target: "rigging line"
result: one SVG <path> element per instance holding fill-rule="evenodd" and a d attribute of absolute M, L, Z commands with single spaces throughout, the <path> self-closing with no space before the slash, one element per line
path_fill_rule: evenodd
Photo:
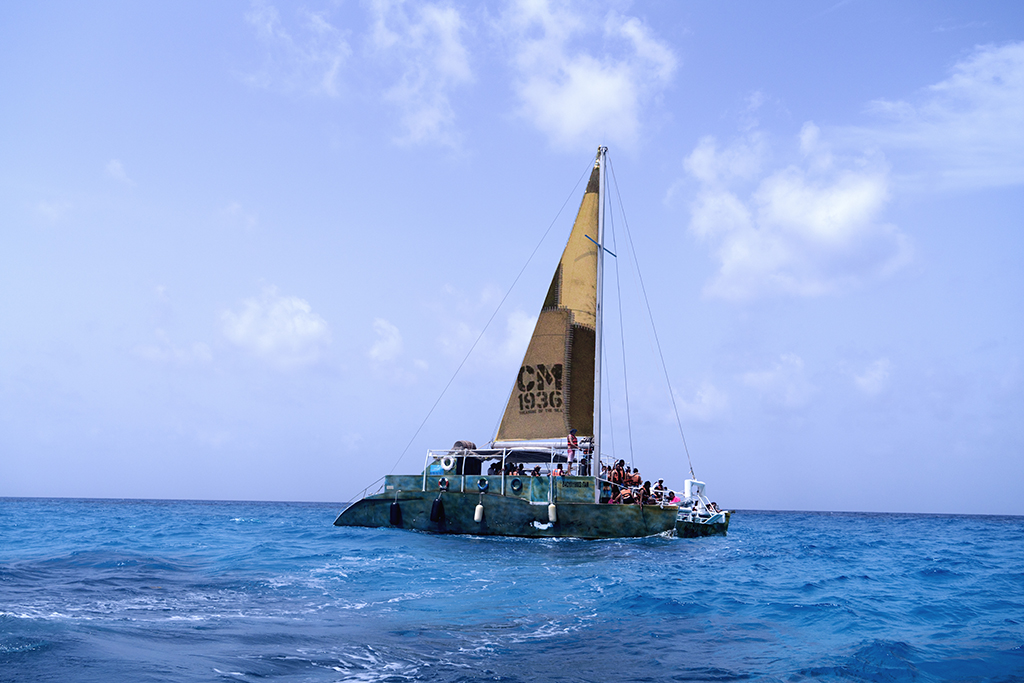
<path fill-rule="evenodd" d="M 662 366 L 679 431 L 684 447 L 684 451 L 687 457 L 691 478 L 696 479 L 693 468 L 675 398 L 659 338 L 657 332 L 652 312 L 640 269 L 624 209 L 616 178 L 612 164 L 609 161 L 609 168 L 615 188 L 623 218 L 625 230 L 629 245 L 640 284 Z"/>
<path fill-rule="evenodd" d="M 616 452 L 614 424 L 614 417 L 612 409 L 611 411 L 612 403 L 609 391 L 608 400 L 608 408 L 607 412 L 609 429 L 611 441 L 611 450 L 613 457 Z M 607 375 L 608 366 L 607 359 L 602 348 L 602 364 L 603 370 Z M 600 466 L 600 454 L 598 454 L 597 465 Z"/>
<path fill-rule="evenodd" d="M 631 417 L 629 399 L 627 365 L 627 357 L 625 347 L 625 341 L 623 317 L 623 309 L 621 291 L 621 281 L 618 261 L 616 257 L 615 263 L 616 289 L 620 334 L 620 345 L 622 353 L 623 371 L 624 391 L 627 425 L 627 431 L 630 459 L 630 467 L 634 466 L 634 455 L 631 426 Z M 614 227 L 614 220 L 611 221 L 613 247 L 618 251 Z"/>
<path fill-rule="evenodd" d="M 593 162 L 589 162 L 587 167 L 567 197 L 526 261 L 465 356 L 462 360 L 421 423 L 405 447 L 389 473 L 393 473 L 440 402 L 471 355 L 525 271 L 557 221 L 560 215 L 575 193 L 577 188 L 592 166 Z"/>

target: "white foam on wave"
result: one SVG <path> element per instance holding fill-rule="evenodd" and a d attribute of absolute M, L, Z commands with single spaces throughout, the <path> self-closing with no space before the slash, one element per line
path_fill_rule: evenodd
<path fill-rule="evenodd" d="M 337 663 L 323 667 L 343 675 L 345 681 L 357 681 L 361 683 L 377 683 L 381 681 L 408 680 L 419 680 L 421 669 L 432 664 L 429 660 L 416 661 L 406 657 L 401 657 L 368 645 L 361 648 L 348 648 L 341 652 L 330 653 L 337 659 Z M 325 666 L 316 662 L 323 653 L 313 653 L 301 650 L 315 666 Z"/>
<path fill-rule="evenodd" d="M 49 612 L 33 610 L 29 610 L 20 612 L 4 611 L 0 611 L 0 617 L 8 617 L 20 619 L 39 620 L 64 620 L 79 619 L 90 620 L 94 617 L 88 616 L 76 615 L 72 615 L 54 611 Z"/>

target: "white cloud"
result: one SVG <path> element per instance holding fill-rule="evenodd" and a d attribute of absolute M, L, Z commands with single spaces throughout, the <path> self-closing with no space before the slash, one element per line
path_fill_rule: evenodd
<path fill-rule="evenodd" d="M 862 374 L 854 375 L 854 383 L 861 391 L 870 396 L 874 396 L 883 392 L 888 385 L 890 374 L 891 362 L 886 358 L 881 358 L 869 364 Z"/>
<path fill-rule="evenodd" d="M 520 361 L 524 356 L 538 319 L 536 315 L 532 316 L 520 310 L 516 310 L 509 314 L 506 323 L 506 334 L 497 355 L 499 361 Z"/>
<path fill-rule="evenodd" d="M 41 201 L 36 206 L 36 210 L 39 216 L 48 222 L 55 223 L 61 220 L 67 213 L 72 206 L 67 202 L 63 201 L 45 202 Z"/>
<path fill-rule="evenodd" d="M 800 161 L 764 175 L 766 144 L 755 132 L 721 150 L 714 138 L 704 137 L 683 164 L 691 175 L 701 186 L 691 207 L 691 231 L 712 245 L 719 262 L 719 273 L 704 289 L 709 295 L 738 300 L 774 295 L 818 296 L 860 283 L 864 279 L 888 274 L 905 263 L 910 255 L 909 242 L 894 226 L 881 222 L 881 212 L 889 197 L 888 169 L 879 158 L 837 159 L 821 140 L 818 128 L 809 122 L 798 135 Z M 753 190 L 743 189 L 759 177 Z"/>
<path fill-rule="evenodd" d="M 797 354 L 784 354 L 770 369 L 745 373 L 741 378 L 744 383 L 758 391 L 766 403 L 779 408 L 794 409 L 806 405 L 816 390 L 805 376 L 803 360 Z"/>
<path fill-rule="evenodd" d="M 918 156 L 911 175 L 931 187 L 937 182 L 946 187 L 974 187 L 1024 184 L 1024 41 L 999 46 L 979 46 L 968 56 L 954 65 L 948 78 L 926 88 L 912 101 L 877 100 L 871 104 L 871 110 L 886 120 L 876 126 L 838 129 L 836 133 L 856 145 L 876 145 L 891 150 L 905 151 Z"/>
<path fill-rule="evenodd" d="M 206 344 L 198 342 L 185 347 L 179 347 L 172 342 L 166 332 L 161 329 L 156 329 L 157 343 L 136 346 L 133 351 L 136 356 L 156 363 L 173 363 L 181 366 L 208 363 L 212 361 L 212 352 Z"/>
<path fill-rule="evenodd" d="M 285 367 L 307 364 L 317 360 L 325 346 L 330 343 L 330 335 L 327 323 L 321 316 L 312 312 L 309 303 L 299 297 L 278 295 L 276 288 L 271 287 L 264 290 L 261 297 L 248 299 L 243 302 L 243 309 L 239 312 L 226 311 L 222 314 L 223 330 L 227 339 L 256 356 Z"/>
<path fill-rule="evenodd" d="M 545 134 L 558 147 L 595 146 L 598 142 L 634 146 L 640 137 L 642 110 L 669 84 L 676 67 L 675 54 L 638 19 L 610 12 L 603 22 L 603 44 L 587 48 L 579 44 L 594 35 L 595 17 L 584 16 L 585 6 L 541 0 L 520 0 L 514 3 L 503 19 L 513 45 L 516 80 L 514 87 L 520 101 L 520 114 Z"/>
<path fill-rule="evenodd" d="M 231 203 L 220 212 L 226 222 L 232 225 L 239 226 L 247 230 L 253 229 L 257 223 L 257 214 L 246 209 L 237 201 Z"/>
<path fill-rule="evenodd" d="M 134 185 L 134 183 L 128 176 L 123 166 L 122 162 L 116 159 L 112 159 L 106 165 L 105 170 L 110 177 L 126 185 Z"/>
<path fill-rule="evenodd" d="M 714 420 L 727 412 L 729 407 L 728 395 L 706 380 L 695 392 L 692 400 L 676 399 L 681 413 L 689 419 L 707 422 Z"/>
<path fill-rule="evenodd" d="M 267 49 L 264 67 L 258 72 L 247 76 L 245 80 L 255 86 L 290 91 L 297 90 L 334 97 L 339 95 L 339 79 L 342 68 L 352 52 L 341 31 L 328 21 L 325 14 L 301 10 L 302 21 L 295 36 L 285 27 L 276 8 L 258 0 L 254 0 L 245 18 Z"/>
<path fill-rule="evenodd" d="M 747 180 L 754 177 L 760 172 L 766 153 L 766 146 L 762 135 L 755 131 L 742 140 L 735 143 L 719 151 L 717 140 L 712 136 L 706 136 L 700 139 L 697 145 L 684 162 L 684 166 L 691 175 L 705 184 L 716 185 L 736 180 Z"/>
<path fill-rule="evenodd" d="M 371 43 L 375 50 L 395 60 L 400 70 L 399 81 L 386 91 L 385 98 L 400 108 L 405 131 L 404 142 L 437 142 L 450 145 L 455 143 L 454 112 L 449 100 L 449 90 L 473 80 L 468 54 L 460 36 L 467 28 L 456 8 L 432 3 L 414 3 L 409 6 L 402 0 L 374 0 L 371 5 L 373 20 Z"/>
<path fill-rule="evenodd" d="M 523 359 L 537 321 L 537 314 L 531 315 L 521 310 L 515 310 L 506 315 L 504 329 L 499 328 L 497 318 L 482 337 L 478 323 L 496 303 L 488 301 L 486 296 L 465 298 L 462 292 L 453 289 L 445 294 L 453 294 L 451 309 L 446 310 L 445 318 L 449 318 L 437 340 L 443 352 L 452 358 L 461 359 L 473 348 L 471 359 L 475 363 L 492 368 L 508 369 L 511 364 L 516 364 Z M 459 315 L 476 320 L 472 324 L 460 319 L 451 319 L 447 312 L 457 308 Z"/>
<path fill-rule="evenodd" d="M 765 173 L 768 149 L 756 131 L 722 149 L 712 137 L 702 138 L 684 163 L 689 175 L 700 183 L 692 208 L 690 229 L 713 247 L 719 262 L 719 273 L 704 291 L 710 295 L 739 300 L 769 295 L 817 296 L 859 284 L 868 279 L 886 275 L 906 264 L 912 255 L 909 241 L 895 226 L 885 223 L 881 216 L 895 181 L 880 153 L 864 153 L 864 149 L 884 149 L 901 163 L 896 181 L 939 190 L 952 187 L 1006 186 L 1024 182 L 1024 41 L 1000 46 L 980 46 L 953 67 L 948 78 L 923 90 L 914 101 L 875 101 L 870 108 L 887 120 L 871 127 L 832 127 L 826 136 L 811 122 L 798 134 L 800 161 Z M 835 154 L 832 148 L 858 151 L 852 156 Z M 754 190 L 746 190 L 743 183 L 756 182 Z"/>
<path fill-rule="evenodd" d="M 374 320 L 373 327 L 378 338 L 367 353 L 371 359 L 378 362 L 386 362 L 395 360 L 401 352 L 403 347 L 402 337 L 398 328 L 386 320 L 379 318 Z"/>

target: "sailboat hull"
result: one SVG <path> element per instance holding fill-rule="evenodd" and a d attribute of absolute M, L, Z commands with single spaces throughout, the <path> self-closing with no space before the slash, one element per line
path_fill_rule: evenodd
<path fill-rule="evenodd" d="M 555 521 L 550 520 L 548 502 L 538 503 L 510 496 L 473 493 L 445 492 L 440 495 L 444 514 L 432 522 L 431 513 L 438 495 L 437 491 L 402 491 L 398 495 L 384 494 L 364 498 L 345 509 L 334 522 L 335 526 L 391 527 L 443 534 L 459 534 L 527 537 L 565 537 L 589 539 L 644 537 L 671 531 L 676 527 L 677 507 L 599 504 L 580 502 L 555 503 Z M 397 502 L 401 510 L 400 516 L 392 513 L 392 502 Z M 483 506 L 482 515 L 477 508 Z"/>

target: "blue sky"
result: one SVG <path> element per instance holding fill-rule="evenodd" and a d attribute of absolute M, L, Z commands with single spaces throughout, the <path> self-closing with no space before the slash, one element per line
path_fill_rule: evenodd
<path fill-rule="evenodd" d="M 557 214 L 600 144 L 607 144 L 698 477 L 721 504 L 740 508 L 996 513 L 1024 514 L 1024 334 L 1020 313 L 1024 292 L 1024 14 L 1014 2 L 550 3 L 539 1 L 482 3 L 408 2 L 7 4 L 0 15 L 0 495 L 345 501 L 398 464 L 396 471 L 417 471 L 425 450 L 492 436 L 581 194 Z M 681 482 L 687 469 L 665 384 L 641 310 L 621 217 L 616 221 L 634 460 L 645 475 Z M 629 459 L 618 329 L 609 333 L 606 447 Z M 556 224 L 421 432 L 413 435 L 556 215 Z"/>

